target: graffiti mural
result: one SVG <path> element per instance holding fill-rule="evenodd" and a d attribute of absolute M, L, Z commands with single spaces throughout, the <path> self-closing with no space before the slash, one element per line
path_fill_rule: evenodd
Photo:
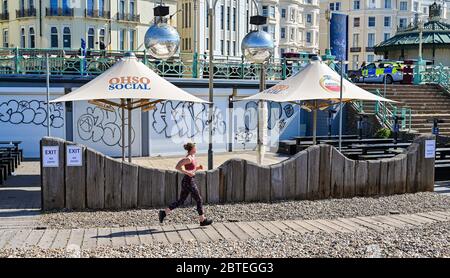
<path fill-rule="evenodd" d="M 31 124 L 39 126 L 47 127 L 47 106 L 45 101 L 35 100 L 24 100 L 20 101 L 14 100 L 10 100 L 6 102 L 0 103 L 0 121 L 6 123 L 15 125 L 26 124 Z M 62 128 L 64 125 L 64 108 L 62 103 L 51 103 L 49 107 L 50 113 L 50 126 L 53 128 Z"/>
<path fill-rule="evenodd" d="M 258 119 L 257 111 L 258 105 L 256 101 L 250 101 L 245 104 L 244 108 L 244 119 L 243 126 L 236 126 L 235 131 L 234 138 L 236 142 L 242 144 L 245 149 L 245 145 L 251 142 L 256 142 L 257 133 L 257 117 Z M 291 118 L 295 115 L 295 110 L 292 104 L 284 104 L 276 102 L 268 102 L 267 105 L 268 118 L 267 119 L 267 127 L 269 131 L 275 131 L 281 134 L 286 127 L 289 123 Z"/>
<path fill-rule="evenodd" d="M 152 120 L 151 127 L 154 132 L 163 136 L 168 139 L 176 137 L 179 138 L 192 138 L 208 134 L 210 126 L 213 128 L 213 135 L 218 134 L 223 136 L 226 132 L 226 123 L 220 110 L 215 105 L 213 113 L 212 125 L 209 125 L 208 120 L 208 106 L 205 104 L 197 104 L 180 102 L 166 101 L 158 104 L 152 113 Z"/>
<path fill-rule="evenodd" d="M 115 112 L 106 111 L 97 107 L 87 107 L 85 112 L 78 118 L 76 126 L 79 137 L 85 141 L 91 141 L 95 143 L 102 141 L 106 146 L 122 146 L 122 137 L 120 124 L 122 120 L 120 111 L 116 109 Z M 136 134 L 134 129 L 132 126 L 132 143 L 134 142 Z M 125 120 L 125 130 L 128 131 L 128 122 L 126 117 Z"/>

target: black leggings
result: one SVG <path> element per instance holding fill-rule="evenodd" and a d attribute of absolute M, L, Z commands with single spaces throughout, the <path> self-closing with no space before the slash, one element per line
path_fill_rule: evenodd
<path fill-rule="evenodd" d="M 197 205 L 197 211 L 199 215 L 203 215 L 203 201 L 199 193 L 194 177 L 190 177 L 186 175 L 185 175 L 182 181 L 182 187 L 180 195 L 180 198 L 169 206 L 169 209 L 172 210 L 178 207 L 184 203 L 189 194 L 191 194 L 192 198 L 196 201 Z"/>

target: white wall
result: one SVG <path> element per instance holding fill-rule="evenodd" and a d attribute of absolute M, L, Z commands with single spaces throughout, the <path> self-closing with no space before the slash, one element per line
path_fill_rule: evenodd
<path fill-rule="evenodd" d="M 18 146 L 24 150 L 24 157 L 39 157 L 39 143 L 41 138 L 47 135 L 47 119 L 46 88 L 0 88 L 0 141 L 22 141 L 22 143 Z M 50 104 L 50 116 L 51 136 L 65 138 L 65 105 L 59 104 Z M 63 95 L 64 89 L 55 89 L 51 88 L 51 100 Z"/>

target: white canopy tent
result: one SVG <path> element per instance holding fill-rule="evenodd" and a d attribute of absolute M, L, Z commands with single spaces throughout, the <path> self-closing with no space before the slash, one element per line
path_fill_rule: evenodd
<path fill-rule="evenodd" d="M 314 124 L 313 130 L 314 138 L 314 145 L 316 141 L 317 115 L 317 109 L 323 110 L 330 106 L 343 102 L 348 102 L 354 100 L 364 100 L 390 102 L 396 102 L 373 94 L 363 89 L 344 79 L 342 84 L 342 99 L 340 95 L 341 87 L 340 75 L 323 62 L 319 60 L 312 60 L 311 63 L 298 73 L 270 88 L 252 96 L 240 100 L 240 101 L 255 100 L 285 102 L 301 105 L 301 107 L 309 111 L 314 111 Z"/>
<path fill-rule="evenodd" d="M 131 161 L 131 111 L 140 108 L 144 111 L 152 110 L 157 103 L 166 100 L 170 100 L 187 102 L 208 103 L 208 102 L 196 97 L 181 89 L 161 77 L 137 59 L 133 53 L 128 53 L 124 58 L 119 61 L 112 67 L 96 78 L 74 91 L 50 102 L 87 101 L 104 109 L 113 111 L 114 107 L 122 108 L 122 157 L 124 160 L 124 150 L 125 146 L 124 141 L 124 110 L 128 110 L 128 153 L 130 163 Z"/>

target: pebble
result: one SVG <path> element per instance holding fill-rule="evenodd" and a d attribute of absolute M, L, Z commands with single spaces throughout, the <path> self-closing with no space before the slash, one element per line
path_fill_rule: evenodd
<path fill-rule="evenodd" d="M 450 209 L 450 197 L 430 192 L 406 194 L 372 198 L 333 199 L 314 201 L 303 200 L 299 201 L 284 201 L 269 203 L 245 203 L 210 205 L 205 205 L 206 216 L 217 222 L 265 221 L 299 219 L 333 219 L 343 217 L 351 217 L 395 214 L 400 213 L 404 214 Z M 41 216 L 39 226 L 45 226 L 49 228 L 80 228 L 103 227 L 151 226 L 159 225 L 158 214 L 159 209 L 137 209 L 118 211 L 110 210 L 96 211 L 92 210 L 78 211 L 72 211 L 68 210 L 47 212 Z M 165 223 L 170 224 L 189 224 L 198 222 L 198 217 L 194 205 L 176 209 L 166 218 Z"/>
<path fill-rule="evenodd" d="M 417 227 L 404 228 L 391 231 L 375 232 L 356 232 L 351 234 L 339 233 L 334 234 L 320 233 L 307 233 L 295 236 L 284 234 L 277 236 L 239 241 L 221 241 L 201 243 L 197 242 L 185 242 L 168 245 L 159 244 L 145 245 L 129 245 L 116 248 L 108 247 L 101 247 L 92 250 L 64 249 L 44 250 L 37 248 L 25 249 L 6 249 L 0 250 L 0 257 L 14 258 L 19 257 L 50 257 L 54 258 L 69 257 L 98 258 L 106 257 L 129 258 L 137 257 L 154 258 L 166 258 L 170 257 L 185 258 L 191 257 L 204 258 L 210 257 L 223 258 L 240 258 L 244 257 L 257 258 L 277 257 L 281 258 L 294 257 L 375 258 L 398 257 L 407 258 L 412 257 L 416 258 L 431 257 L 450 257 L 450 222 L 437 222 Z"/>

